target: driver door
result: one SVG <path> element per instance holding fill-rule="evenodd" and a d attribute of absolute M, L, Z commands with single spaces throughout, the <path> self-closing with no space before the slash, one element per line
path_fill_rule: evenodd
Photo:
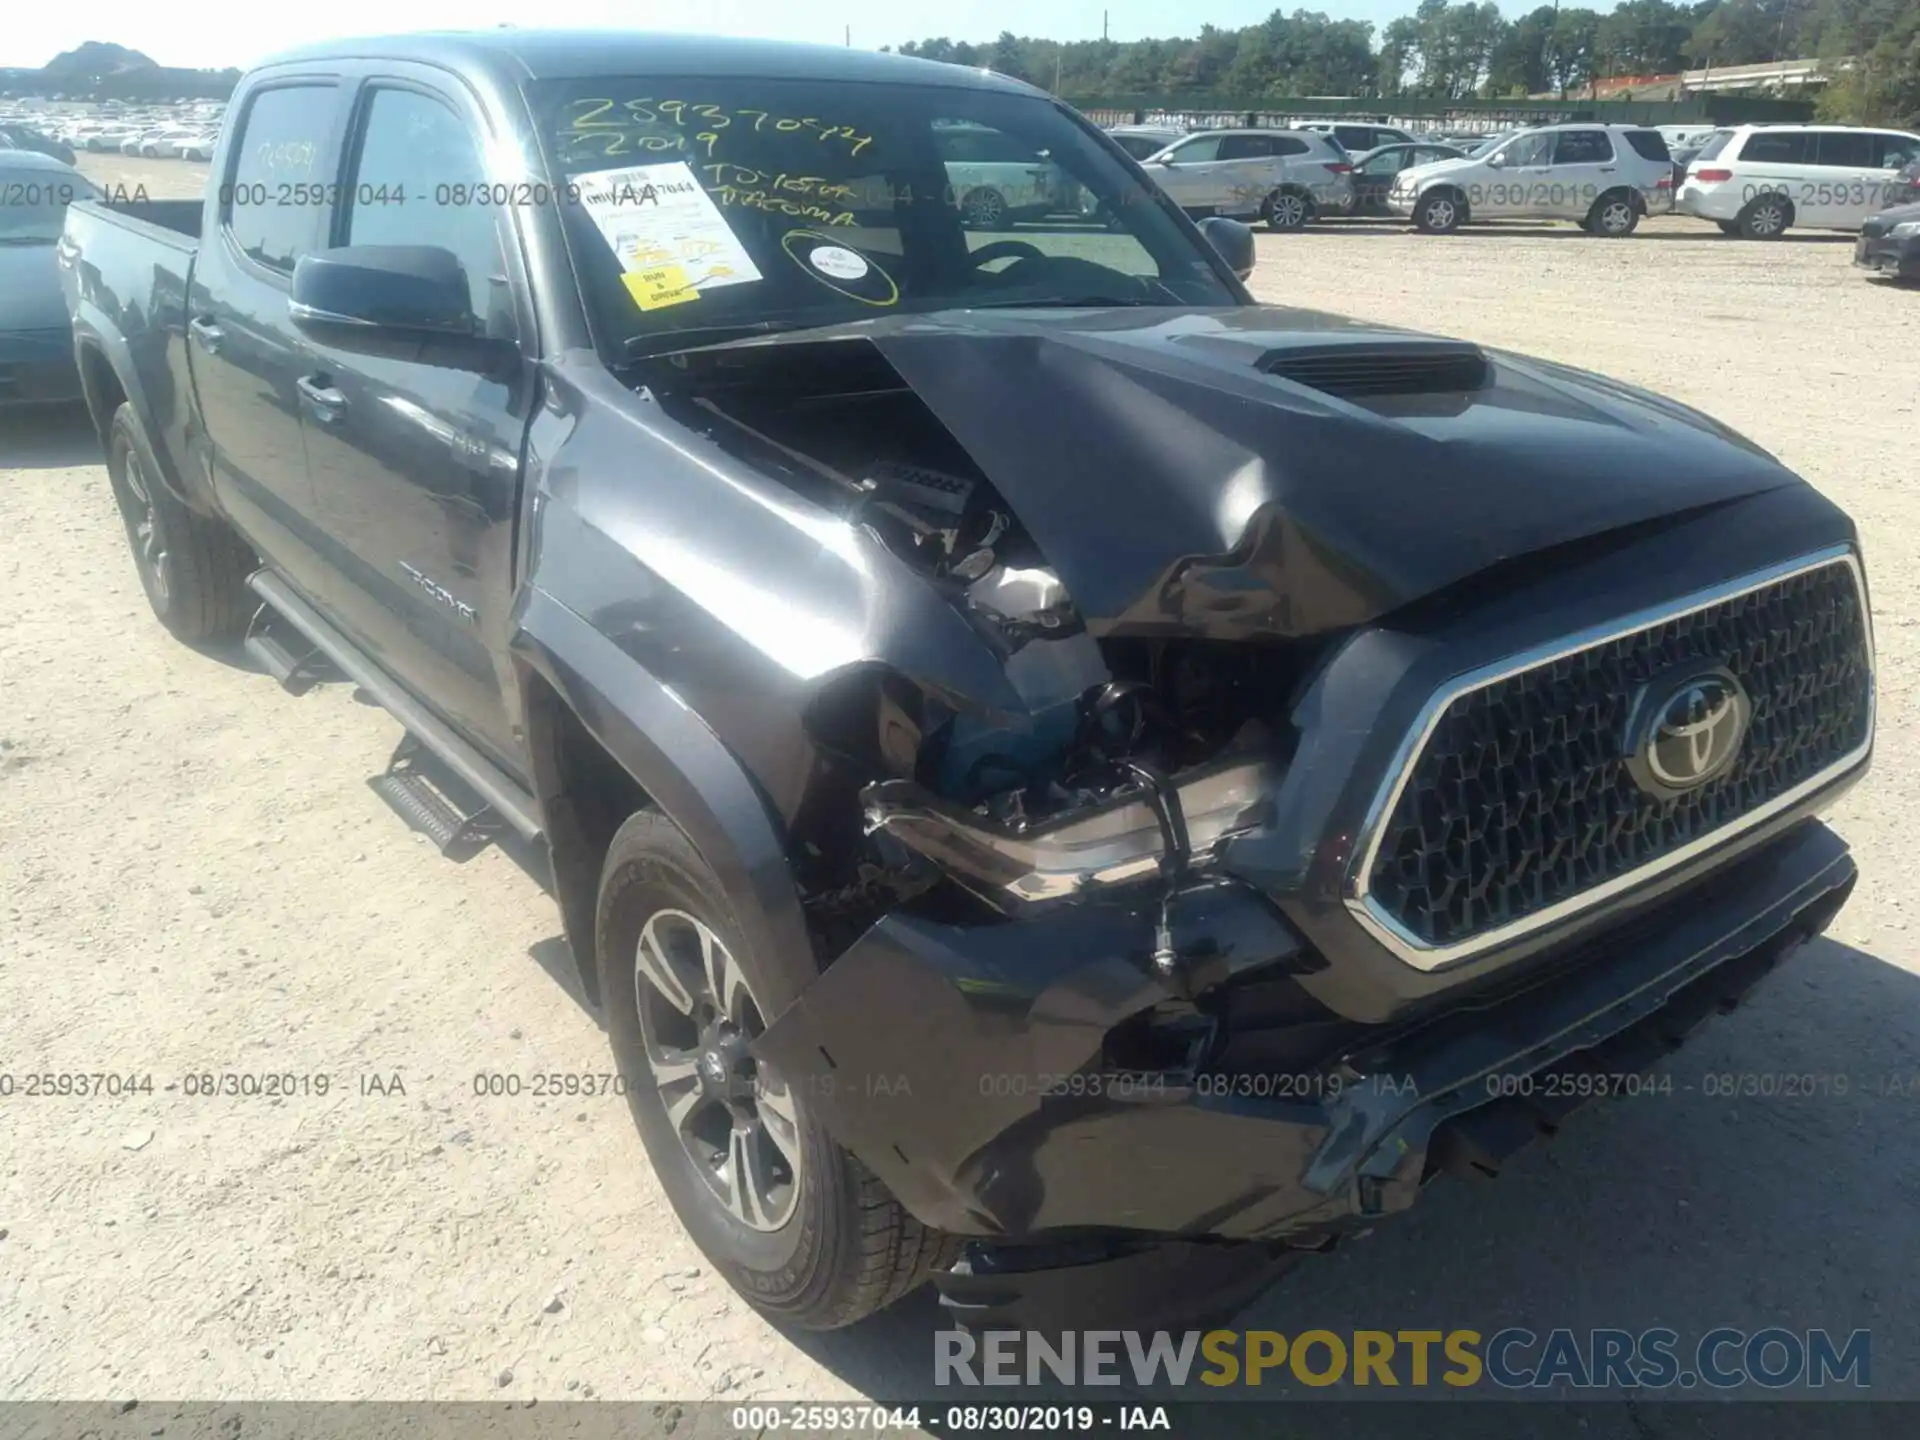
<path fill-rule="evenodd" d="M 1169 147 L 1145 168 L 1167 194 L 1184 209 L 1214 209 L 1225 203 L 1227 184 L 1223 174 L 1231 165 L 1218 159 L 1222 137 L 1203 135 L 1189 138 Z"/>
<path fill-rule="evenodd" d="M 1535 213 L 1531 207 L 1534 197 L 1546 193 L 1554 140 L 1552 131 L 1519 136 L 1489 157 L 1488 177 L 1477 195 L 1470 196 L 1475 218 L 1525 218 Z"/>

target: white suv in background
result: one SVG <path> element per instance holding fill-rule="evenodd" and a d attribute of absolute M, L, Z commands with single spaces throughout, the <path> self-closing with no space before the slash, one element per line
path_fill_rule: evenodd
<path fill-rule="evenodd" d="M 1672 166 L 1666 141 L 1655 128 L 1628 125 L 1568 124 L 1520 131 L 1479 155 L 1411 167 L 1400 172 L 1386 198 L 1389 211 L 1412 218 L 1418 228 L 1429 233 L 1449 233 L 1468 221 L 1499 219 L 1561 219 L 1574 221 L 1593 234 L 1615 238 L 1631 234 L 1643 215 L 1672 209 Z"/>
<path fill-rule="evenodd" d="M 1352 207 L 1354 192 L 1350 159 L 1328 135 L 1297 130 L 1221 129 L 1187 136 L 1140 163 L 1161 189 L 1190 214 L 1264 219 L 1274 231 L 1298 230 L 1319 212 L 1342 213 Z"/>
<path fill-rule="evenodd" d="M 1715 222 L 1723 231 L 1753 239 L 1775 239 L 1793 225 L 1816 229 L 1857 231 L 1866 219 L 1889 204 L 1903 167 L 1920 159 L 1920 135 L 1892 129 L 1809 125 L 1748 125 L 1716 131 L 1691 163 L 1678 192 L 1678 207 L 1686 214 Z"/>

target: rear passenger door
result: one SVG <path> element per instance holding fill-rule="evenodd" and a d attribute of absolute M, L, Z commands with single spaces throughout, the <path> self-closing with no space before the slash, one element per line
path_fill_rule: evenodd
<path fill-rule="evenodd" d="M 513 590 L 513 541 L 525 434 L 535 393 L 533 367 L 524 359 L 499 377 L 316 345 L 303 381 L 311 478 L 338 565 L 324 601 L 339 623 L 390 672 L 497 760 L 511 764 L 512 742 L 497 657 L 506 655 Z M 366 79 L 354 101 L 328 244 L 438 247 L 452 251 L 465 271 L 475 328 L 534 352 L 531 312 L 510 208 L 499 206 L 485 166 L 484 117 L 464 96 L 440 89 L 431 76 Z"/>
<path fill-rule="evenodd" d="M 1822 224 L 1815 187 L 1819 175 L 1813 161 L 1813 134 L 1798 129 L 1763 129 L 1750 132 L 1743 143 L 1734 171 L 1743 207 L 1761 194 L 1774 193 L 1786 196 L 1794 208 L 1794 223 L 1812 226 Z"/>
<path fill-rule="evenodd" d="M 1620 182 L 1619 166 L 1610 135 L 1602 129 L 1575 128 L 1555 132 L 1552 159 L 1542 190 L 1529 199 L 1533 213 L 1566 219 L 1583 219 L 1601 192 Z"/>
<path fill-rule="evenodd" d="M 291 74 L 266 78 L 242 97 L 218 184 L 217 224 L 200 241 L 187 298 L 189 363 L 212 462 L 212 483 L 221 504 L 272 565 L 309 596 L 329 568 L 303 447 L 298 381 L 310 369 L 311 352 L 288 318 L 288 292 L 295 259 L 318 244 L 326 179 L 330 178 L 344 106 L 345 82 L 335 75 Z"/>

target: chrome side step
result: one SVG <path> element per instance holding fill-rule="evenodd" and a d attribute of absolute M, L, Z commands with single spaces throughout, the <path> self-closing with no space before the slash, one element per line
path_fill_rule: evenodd
<path fill-rule="evenodd" d="M 250 588 L 339 671 L 374 698 L 408 733 L 505 825 L 530 841 L 543 837 L 536 800 L 517 781 L 476 750 L 393 681 L 374 661 L 334 628 L 272 572 L 262 568 L 249 578 Z M 379 782 L 394 776 L 396 766 L 370 784 L 412 824 L 436 826 L 422 831 L 433 837 L 452 817 L 458 830 L 473 839 L 485 815 L 456 808 L 441 795 L 428 795 L 439 809 L 431 808 L 420 795 L 422 777 L 416 776 L 413 752 L 404 743 L 395 756 L 404 777 L 383 788 Z M 407 809 L 386 791 L 397 788 L 407 793 Z"/>

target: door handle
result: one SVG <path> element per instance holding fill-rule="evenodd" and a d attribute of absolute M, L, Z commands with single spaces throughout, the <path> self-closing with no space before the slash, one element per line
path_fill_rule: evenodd
<path fill-rule="evenodd" d="M 346 407 L 346 398 L 343 393 L 329 384 L 324 376 L 300 377 L 296 382 L 296 388 L 323 423 L 332 423 Z"/>
<path fill-rule="evenodd" d="M 216 353 L 224 337 L 224 332 L 220 327 L 204 317 L 197 317 L 189 321 L 189 330 L 208 353 Z"/>

